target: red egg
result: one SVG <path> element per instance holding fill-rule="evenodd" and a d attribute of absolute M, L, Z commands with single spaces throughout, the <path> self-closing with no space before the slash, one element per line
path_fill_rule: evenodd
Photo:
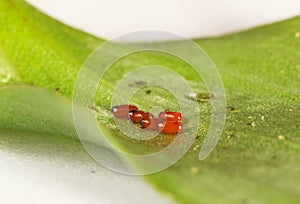
<path fill-rule="evenodd" d="M 162 121 L 157 124 L 157 127 L 160 132 L 168 134 L 174 134 L 180 132 L 181 132 L 182 128 L 182 123 L 178 121 L 171 121 L 165 120 L 167 121 Z"/>
<path fill-rule="evenodd" d="M 140 123 L 142 119 L 150 119 L 154 117 L 151 113 L 147 112 L 145 112 L 138 110 L 139 111 L 134 110 L 130 112 L 129 111 L 129 116 L 131 121 L 134 123 Z"/>
<path fill-rule="evenodd" d="M 159 118 L 160 118 L 166 121 L 181 121 L 182 119 L 182 114 L 180 112 L 164 111 L 166 112 L 162 112 L 159 114 Z"/>
<path fill-rule="evenodd" d="M 155 130 L 159 129 L 157 127 L 158 124 L 161 120 L 157 118 L 153 118 L 153 117 L 151 118 L 146 118 L 142 119 L 140 123 L 141 123 L 142 128 L 144 128 L 150 130 Z"/>
<path fill-rule="evenodd" d="M 126 118 L 128 117 L 128 113 L 131 111 L 138 110 L 138 108 L 136 106 L 128 104 L 126 104 L 124 105 L 114 106 L 112 109 L 112 113 L 114 116 L 115 117 L 122 118 Z"/>
<path fill-rule="evenodd" d="M 134 123 L 139 123 L 142 119 L 144 117 L 145 113 L 144 111 L 134 110 L 132 111 L 130 111 L 128 115 L 129 115 L 130 120 Z"/>

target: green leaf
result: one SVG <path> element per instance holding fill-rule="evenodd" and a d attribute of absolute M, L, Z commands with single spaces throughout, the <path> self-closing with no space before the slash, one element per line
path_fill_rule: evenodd
<path fill-rule="evenodd" d="M 203 117 L 198 134 L 199 136 L 188 153 L 180 161 L 170 168 L 159 173 L 146 177 L 154 186 L 179 203 L 298 203 L 300 199 L 300 127 L 300 102 L 300 48 L 300 16 L 289 20 L 240 33 L 217 38 L 194 40 L 206 50 L 219 69 L 227 94 L 228 113 L 225 128 L 219 144 L 212 154 L 204 161 L 198 161 L 199 148 L 207 131 L 210 116 L 209 103 L 199 101 Z M 104 41 L 64 25 L 42 14 L 22 1 L 14 0 L 0 1 L 0 131 L 24 132 L 35 132 L 41 135 L 76 136 L 71 117 L 71 99 L 75 78 L 81 66 L 90 53 Z M 200 93 L 206 92 L 205 87 L 192 72 L 187 72 L 189 66 L 174 57 L 158 55 L 154 53 L 137 53 L 117 62 L 110 70 L 113 75 L 107 75 L 99 86 L 96 108 L 99 113 L 99 122 L 108 129 L 112 140 L 127 149 L 137 145 L 136 151 L 144 153 L 156 151 L 169 143 L 162 137 L 147 143 L 140 143 L 126 138 L 118 131 L 111 128 L 112 120 L 109 113 L 111 95 L 119 79 L 126 73 L 136 67 L 151 63 L 170 67 L 186 78 L 193 88 Z M 145 109 L 149 108 L 148 102 L 154 100 L 152 94 L 171 100 L 160 100 L 161 105 L 169 105 L 176 108 L 176 104 L 172 102 L 172 97 L 158 89 L 149 95 L 142 91 L 133 99 L 134 103 Z M 1 145 L 5 145 L 4 139 L 0 138 Z"/>
<path fill-rule="evenodd" d="M 1 122 L 1 128 L 4 129 L 17 130 L 27 132 L 33 132 L 42 134 L 46 133 L 48 135 L 58 135 L 76 138 L 76 134 L 72 119 L 71 104 L 69 100 L 55 93 L 52 93 L 44 89 L 31 86 L 20 85 L 1 87 L 0 92 L 1 98 L 0 102 Z"/>

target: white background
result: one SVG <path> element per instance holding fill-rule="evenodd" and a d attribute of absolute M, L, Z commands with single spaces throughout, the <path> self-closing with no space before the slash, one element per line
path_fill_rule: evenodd
<path fill-rule="evenodd" d="M 111 39 L 122 34 L 134 31 L 149 29 L 162 30 L 176 33 L 190 38 L 208 36 L 213 36 L 245 29 L 259 25 L 276 21 L 300 14 L 300 0 L 75 0 L 61 0 L 57 1 L 49 0 L 26 0 L 42 10 L 66 23 L 106 39 Z M 144 40 L 161 40 L 159 36 L 145 36 Z"/>
<path fill-rule="evenodd" d="M 27 0 L 43 11 L 54 17 L 73 26 L 107 39 L 113 38 L 122 34 L 138 30 L 151 29 L 163 30 L 177 33 L 187 37 L 198 37 L 219 35 L 283 19 L 300 14 L 300 0 L 253 0 L 249 1 L 239 0 L 147 0 L 65 0 Z M 30 150 L 26 153 L 20 151 L 21 147 L 5 150 L 0 150 L 0 192 L 1 202 L 8 203 L 108 203 L 128 203 L 133 204 L 148 201 L 147 203 L 168 203 L 149 186 L 139 178 L 120 175 L 103 168 L 94 162 L 85 154 L 80 154 L 81 160 L 71 154 L 79 150 L 66 151 L 62 148 L 50 144 L 48 152 L 55 152 L 54 156 L 48 157 L 45 153 L 45 148 Z M 145 40 L 162 40 L 157 36 L 145 36 Z M 91 168 L 95 172 L 91 174 Z"/>

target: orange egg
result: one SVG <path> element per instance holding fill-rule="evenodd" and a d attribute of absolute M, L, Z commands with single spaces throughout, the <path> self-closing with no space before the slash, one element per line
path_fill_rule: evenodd
<path fill-rule="evenodd" d="M 181 121 L 182 119 L 182 114 L 180 112 L 164 111 L 166 112 L 162 112 L 159 114 L 159 118 L 160 118 L 167 121 Z"/>
<path fill-rule="evenodd" d="M 166 120 L 168 121 L 163 121 L 159 122 L 157 126 L 159 131 L 163 133 L 170 134 L 174 134 L 182 131 L 182 122 L 176 121 L 170 121 Z"/>

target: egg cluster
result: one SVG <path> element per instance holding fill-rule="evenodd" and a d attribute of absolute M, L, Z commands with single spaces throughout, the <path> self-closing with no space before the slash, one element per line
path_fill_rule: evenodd
<path fill-rule="evenodd" d="M 112 113 L 114 117 L 119 118 L 129 119 L 133 123 L 144 129 L 157 131 L 168 134 L 174 134 L 182 131 L 182 116 L 180 112 L 165 111 L 159 113 L 158 117 L 154 117 L 154 115 L 148 112 L 145 112 L 141 110 L 139 110 L 136 106 L 128 104 L 123 105 L 115 106 L 112 109 Z"/>

